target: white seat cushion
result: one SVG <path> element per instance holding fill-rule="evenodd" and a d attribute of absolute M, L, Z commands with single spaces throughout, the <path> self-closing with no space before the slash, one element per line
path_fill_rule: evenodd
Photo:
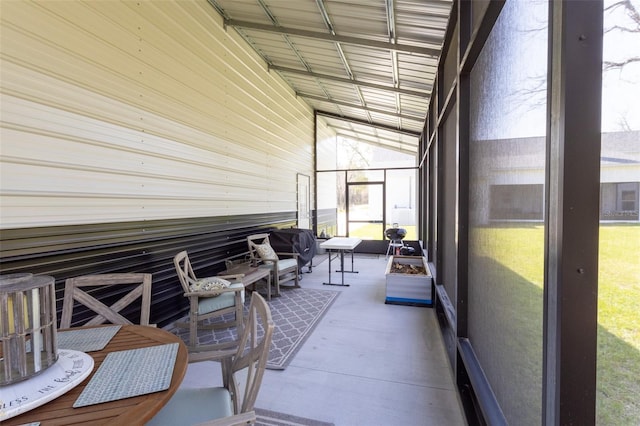
<path fill-rule="evenodd" d="M 169 401 L 146 425 L 149 426 L 187 426 L 234 415 L 233 408 L 233 404 L 229 392 L 224 387 L 218 387 L 214 388 L 180 388 Z"/>
<path fill-rule="evenodd" d="M 286 259 L 282 259 L 278 261 L 278 271 L 282 271 L 289 268 L 294 267 L 297 265 L 297 260 L 294 258 L 290 258 Z"/>

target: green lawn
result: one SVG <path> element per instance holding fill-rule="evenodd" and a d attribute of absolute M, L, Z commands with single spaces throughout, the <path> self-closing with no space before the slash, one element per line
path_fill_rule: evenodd
<path fill-rule="evenodd" d="M 598 312 L 597 423 L 603 425 L 640 425 L 640 287 L 640 225 L 603 225 L 600 229 Z M 541 356 L 543 259 L 544 231 L 543 226 L 507 226 L 505 227 L 476 229 L 471 236 L 471 246 L 482 261 L 474 267 L 479 271 L 490 269 L 483 279 L 503 282 L 505 289 L 495 283 L 494 289 L 503 313 L 494 313 L 490 316 L 505 335 L 511 356 L 521 358 L 514 363 L 513 373 L 517 375 L 520 368 L 529 361 L 530 381 L 536 384 L 540 373 Z M 511 312 L 507 306 L 518 306 L 517 312 Z M 474 268 L 473 259 L 469 267 Z M 499 368 L 509 368 L 503 364 Z"/>
<path fill-rule="evenodd" d="M 600 233 L 598 308 L 599 337 L 598 348 L 598 424 L 607 425 L 640 425 L 640 236 L 640 226 L 601 226 Z"/>
<path fill-rule="evenodd" d="M 349 237 L 356 237 L 364 239 L 379 239 L 381 234 L 383 233 L 386 228 L 382 229 L 381 225 L 373 224 L 358 224 L 359 226 L 350 228 Z M 401 225 L 399 226 L 407 231 L 406 237 L 404 239 L 409 241 L 413 240 L 417 240 L 416 230 L 416 226 L 405 226 Z"/>

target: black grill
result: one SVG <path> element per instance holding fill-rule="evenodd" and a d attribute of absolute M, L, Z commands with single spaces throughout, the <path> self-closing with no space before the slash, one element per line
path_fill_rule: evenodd
<path fill-rule="evenodd" d="M 407 232 L 404 228 L 390 228 L 385 231 L 385 233 L 386 237 L 391 240 L 402 240 L 406 236 Z"/>

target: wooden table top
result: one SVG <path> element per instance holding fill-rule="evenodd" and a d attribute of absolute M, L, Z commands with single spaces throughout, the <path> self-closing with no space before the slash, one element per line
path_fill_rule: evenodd
<path fill-rule="evenodd" d="M 228 275 L 243 274 L 244 276 L 240 279 L 246 288 L 261 279 L 267 278 L 266 288 L 267 292 L 267 300 L 271 301 L 271 274 L 272 268 L 264 265 L 258 266 L 253 266 L 249 263 L 242 263 L 233 266 L 219 273 L 218 275 Z M 279 289 L 276 289 L 276 296 L 279 296 Z"/>
<path fill-rule="evenodd" d="M 249 263 L 241 263 L 233 266 L 217 274 L 220 275 L 226 275 L 245 274 L 245 278 L 249 275 L 257 277 L 261 278 L 266 276 L 270 274 L 271 269 L 267 267 L 257 266 L 253 266 Z M 242 281 L 242 277 L 240 280 Z"/>
<path fill-rule="evenodd" d="M 359 238 L 353 237 L 334 237 L 320 244 L 320 247 L 325 249 L 344 250 L 352 250 L 363 241 Z"/>
<path fill-rule="evenodd" d="M 136 325 L 124 325 L 102 351 L 86 352 L 94 359 L 95 365 L 91 374 L 80 384 L 63 395 L 37 408 L 2 422 L 3 426 L 27 424 L 33 422 L 40 422 L 40 426 L 81 424 L 102 425 L 108 424 L 119 425 L 142 425 L 152 418 L 168 401 L 178 388 L 184 377 L 188 364 L 188 353 L 186 345 L 179 337 L 167 331 L 153 327 Z M 98 369 L 108 353 L 118 351 L 178 342 L 179 347 L 169 389 L 162 391 L 130 398 L 77 408 L 72 408 L 73 404 Z"/>

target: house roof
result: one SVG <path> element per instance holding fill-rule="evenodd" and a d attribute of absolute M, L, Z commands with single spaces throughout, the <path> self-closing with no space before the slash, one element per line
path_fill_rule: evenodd
<path fill-rule="evenodd" d="M 207 0 L 223 18 L 226 26 L 234 28 L 266 62 L 270 71 L 278 73 L 291 87 L 298 97 L 303 98 L 328 124 L 340 136 L 413 154 L 418 152 L 418 138 L 423 128 L 452 3 L 452 0 L 357 0 L 353 1 L 317 0 Z"/>

